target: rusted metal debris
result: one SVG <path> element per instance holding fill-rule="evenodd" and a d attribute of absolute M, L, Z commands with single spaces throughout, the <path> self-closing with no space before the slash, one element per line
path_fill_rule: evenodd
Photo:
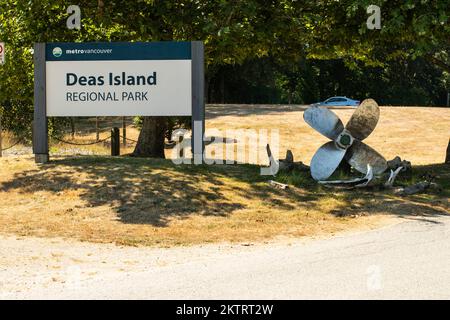
<path fill-rule="evenodd" d="M 301 162 L 295 162 L 294 160 L 294 156 L 291 150 L 287 150 L 285 159 L 276 160 L 273 156 L 269 144 L 266 145 L 266 150 L 268 155 L 269 161 L 269 167 L 274 168 L 278 166 L 278 170 L 290 172 L 289 171 L 295 170 L 304 171 L 310 171 L 309 166 L 306 165 Z M 275 171 L 274 176 L 276 173 Z"/>
<path fill-rule="evenodd" d="M 402 172 L 410 171 L 412 168 L 411 162 L 406 160 L 402 160 L 399 156 L 396 156 L 394 159 L 387 161 L 387 165 L 389 169 L 394 170 L 395 170 L 400 167 L 402 167 Z"/>
<path fill-rule="evenodd" d="M 289 187 L 289 185 L 278 182 L 273 180 L 268 180 L 269 184 L 277 188 L 285 190 L 284 189 L 290 188 Z"/>
<path fill-rule="evenodd" d="M 376 176 L 371 165 L 367 164 L 366 174 L 362 177 L 343 180 L 337 180 L 317 181 L 322 185 L 329 188 L 344 189 L 348 190 L 360 188 L 375 187 L 381 187 L 381 189 L 390 189 L 395 193 L 401 195 L 411 195 L 426 191 L 428 189 L 433 189 L 440 190 L 440 186 L 433 182 L 435 176 L 429 174 L 424 176 L 424 181 L 405 187 L 394 188 L 394 183 L 399 174 L 412 171 L 411 161 L 403 160 L 398 156 L 386 162 L 390 172 L 386 174 Z M 271 168 L 277 163 L 280 171 L 289 172 L 293 170 L 310 171 L 309 167 L 301 162 L 295 162 L 293 153 L 289 150 L 287 150 L 285 159 L 275 160 L 273 156 L 269 144 L 266 148 L 268 155 Z M 289 188 L 289 185 L 272 180 L 267 182 L 273 187 L 284 190 Z"/>

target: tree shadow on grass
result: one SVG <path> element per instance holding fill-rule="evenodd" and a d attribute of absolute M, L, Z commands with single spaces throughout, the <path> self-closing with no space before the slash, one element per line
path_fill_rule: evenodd
<path fill-rule="evenodd" d="M 46 191 L 56 194 L 69 190 L 79 190 L 80 198 L 86 202 L 86 207 L 110 206 L 117 214 L 119 221 L 131 224 L 148 224 L 159 227 L 165 227 L 171 218 L 183 219 L 193 214 L 224 217 L 236 211 L 248 207 L 242 198 L 252 201 L 256 200 L 268 203 L 273 207 L 288 210 L 304 204 L 311 196 L 273 189 L 264 182 L 268 178 L 259 176 L 259 167 L 250 165 L 175 165 L 169 160 L 134 158 L 90 157 L 57 158 L 40 168 L 17 173 L 12 179 L 1 184 L 0 190 L 5 191 L 16 190 L 22 193 L 32 193 L 40 191 Z M 235 195 L 241 196 L 241 201 L 236 201 Z M 232 182 L 229 186 L 226 179 Z"/>
<path fill-rule="evenodd" d="M 260 176 L 258 166 L 250 165 L 175 165 L 169 160 L 133 158 L 122 157 L 118 158 L 93 156 L 56 159 L 38 169 L 25 171 L 16 174 L 12 179 L 1 184 L 0 190 L 5 191 L 16 190 L 24 194 L 45 191 L 57 194 L 69 190 L 77 190 L 86 207 L 109 206 L 117 215 L 119 221 L 129 224 L 148 224 L 157 227 L 165 227 L 172 218 L 184 219 L 193 214 L 216 217 L 225 217 L 239 210 L 247 208 L 249 202 L 257 202 L 264 206 L 264 210 L 306 210 L 319 208 L 321 200 L 336 200 L 325 213 L 340 217 L 383 213 L 406 217 L 420 217 L 426 219 L 432 216 L 448 214 L 448 185 L 444 183 L 444 191 L 440 194 L 430 194 L 405 197 L 396 196 L 386 191 L 353 190 L 349 191 L 326 189 L 311 180 L 308 173 L 294 173 L 298 187 L 294 187 L 282 190 L 270 186 L 267 182 L 272 177 Z M 449 165 L 436 166 L 420 167 L 411 180 L 418 179 L 420 173 L 435 170 L 442 176 L 438 179 L 448 179 Z M 400 179 L 399 183 L 409 183 Z"/>
<path fill-rule="evenodd" d="M 450 164 L 433 164 L 431 165 L 414 166 L 412 173 L 405 175 L 400 175 L 396 181 L 395 185 L 402 187 L 406 187 L 424 180 L 426 176 L 435 176 L 434 180 L 440 188 L 434 189 L 429 189 L 423 192 L 408 196 L 395 194 L 392 190 L 358 190 L 358 192 L 346 192 L 342 194 L 343 199 L 347 206 L 338 206 L 332 210 L 331 214 L 338 216 L 358 215 L 370 212 L 370 214 L 383 214 L 388 213 L 398 217 L 430 223 L 439 224 L 440 222 L 432 219 L 433 217 L 442 216 L 450 216 L 450 210 L 449 202 L 450 194 Z"/>

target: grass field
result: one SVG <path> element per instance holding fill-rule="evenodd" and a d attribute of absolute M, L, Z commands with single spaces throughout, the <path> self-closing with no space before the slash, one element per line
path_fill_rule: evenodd
<path fill-rule="evenodd" d="M 449 214 L 450 180 L 450 166 L 443 163 L 449 135 L 450 109 L 438 108 L 385 108 L 381 109 L 381 119 L 374 133 L 367 139 L 367 143 L 389 159 L 397 155 L 410 161 L 415 166 L 412 175 L 400 179 L 397 183 L 406 185 L 420 180 L 424 173 L 434 173 L 442 189 L 403 198 L 388 191 L 332 191 L 318 186 L 306 175 L 294 172 L 295 179 L 284 174 L 277 178 L 284 182 L 301 181 L 285 191 L 276 189 L 267 184 L 268 177 L 260 176 L 258 165 L 188 165 L 178 166 L 167 160 L 105 157 L 109 150 L 104 146 L 88 147 L 96 156 L 53 156 L 51 164 L 36 166 L 29 155 L 0 158 L 0 233 L 9 234 L 74 238 L 80 240 L 135 245 L 152 245 L 165 246 L 227 241 L 237 242 L 260 241 L 281 237 L 317 236 L 355 228 L 375 227 L 383 223 L 383 217 L 400 216 L 425 220 L 427 216 Z M 289 106 L 252 108 L 246 107 L 217 106 L 207 109 L 207 128 L 264 129 L 279 128 L 282 155 L 288 148 L 292 150 L 296 159 L 308 163 L 315 150 L 327 140 L 307 126 L 302 119 L 302 108 Z M 335 110 L 344 122 L 350 117 L 353 109 Z M 51 146 L 54 153 L 61 152 L 65 146 L 59 144 Z M 129 128 L 128 136 L 133 139 L 137 138 L 137 130 Z M 267 161 L 262 155 L 258 162 L 263 164 Z"/>

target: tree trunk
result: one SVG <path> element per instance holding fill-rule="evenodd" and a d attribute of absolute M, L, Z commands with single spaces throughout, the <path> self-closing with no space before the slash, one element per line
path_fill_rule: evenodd
<path fill-rule="evenodd" d="M 165 117 L 143 117 L 143 122 L 141 131 L 134 151 L 132 156 L 161 158 L 165 158 L 164 150 L 165 140 L 165 134 L 167 126 L 166 119 Z"/>
<path fill-rule="evenodd" d="M 210 78 L 206 73 L 205 78 L 205 90 L 204 88 L 205 92 L 205 103 L 209 103 L 210 99 L 209 88 L 210 88 L 209 84 L 210 80 Z"/>
<path fill-rule="evenodd" d="M 220 103 L 223 104 L 225 103 L 225 79 L 224 72 L 221 72 L 220 75 Z"/>
<path fill-rule="evenodd" d="M 445 163 L 449 163 L 450 165 L 450 138 L 449 141 L 447 148 L 446 153 Z"/>
<path fill-rule="evenodd" d="M 450 73 L 450 65 L 449 65 L 445 62 L 444 61 L 437 58 L 434 55 L 430 54 L 425 55 L 426 59 L 436 66 L 442 70 L 446 71 L 446 72 Z"/>
<path fill-rule="evenodd" d="M 100 17 L 103 17 L 104 9 L 104 1 L 102 0 L 98 0 L 98 13 Z"/>
<path fill-rule="evenodd" d="M 122 132 L 123 144 L 125 148 L 127 143 L 126 130 L 126 117 L 122 117 Z"/>
<path fill-rule="evenodd" d="M 74 118 L 72 117 L 70 118 L 71 132 L 71 138 L 74 139 L 75 133 L 75 127 Z"/>
<path fill-rule="evenodd" d="M 99 141 L 100 139 L 99 123 L 99 117 L 97 117 L 95 118 L 96 126 L 96 141 Z"/>

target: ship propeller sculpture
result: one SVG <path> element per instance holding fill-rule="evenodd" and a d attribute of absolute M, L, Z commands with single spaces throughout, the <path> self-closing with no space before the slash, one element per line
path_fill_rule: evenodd
<path fill-rule="evenodd" d="M 375 176 L 384 172 L 387 168 L 387 163 L 384 157 L 363 142 L 374 130 L 379 120 L 379 108 L 376 102 L 372 99 L 368 99 L 363 101 L 355 111 L 345 127 L 340 119 L 333 112 L 326 108 L 315 106 L 308 108 L 304 113 L 304 119 L 310 126 L 323 135 L 332 140 L 326 143 L 319 148 L 314 155 L 311 161 L 310 168 L 312 177 L 318 181 L 323 181 L 329 178 L 335 171 L 344 159 L 355 169 L 360 172 L 366 174 L 369 167 Z"/>

